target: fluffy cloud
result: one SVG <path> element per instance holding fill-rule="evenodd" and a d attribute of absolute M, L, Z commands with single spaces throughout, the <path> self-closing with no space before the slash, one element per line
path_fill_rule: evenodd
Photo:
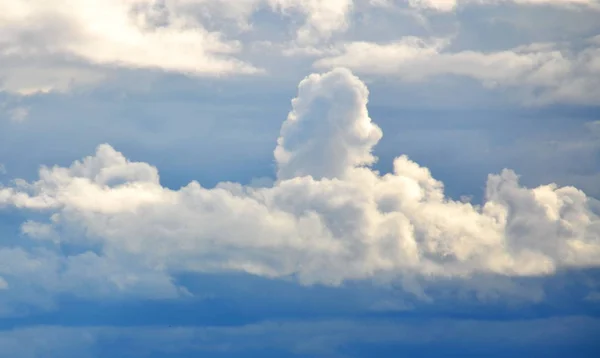
<path fill-rule="evenodd" d="M 115 68 L 158 70 L 181 73 L 194 76 L 207 76 L 258 73 L 264 71 L 240 59 L 243 43 L 235 38 L 253 29 L 252 16 L 257 12 L 265 9 L 285 16 L 287 26 L 293 27 L 295 42 L 303 46 L 329 39 L 333 34 L 345 30 L 349 24 L 349 15 L 353 8 L 352 0 L 319 1 L 309 0 L 256 0 L 236 1 L 214 0 L 112 0 L 104 1 L 86 0 L 82 1 L 66 0 L 51 3 L 44 1 L 1 0 L 0 4 L 3 10 L 0 16 L 0 60 L 3 64 L 0 74 L 0 89 L 24 94 L 53 91 L 66 91 L 77 85 L 90 85 L 114 76 L 111 70 Z"/>
<path fill-rule="evenodd" d="M 533 44 L 503 51 L 493 52 L 462 51 L 458 52 L 443 51 L 451 43 L 443 39 L 426 40 L 414 37 L 405 37 L 398 41 L 384 44 L 365 42 L 353 42 L 343 45 L 339 54 L 320 59 L 313 65 L 318 68 L 347 67 L 359 73 L 383 76 L 394 75 L 406 81 L 422 81 L 432 77 L 444 75 L 464 76 L 481 81 L 488 87 L 522 87 L 529 93 L 529 101 L 541 103 L 555 102 L 584 103 L 595 104 L 600 98 L 600 49 L 597 36 L 588 40 L 588 47 L 574 54 L 553 44 Z"/>
<path fill-rule="evenodd" d="M 284 123 L 275 153 L 275 158 L 278 163 L 278 179 L 290 179 L 301 176 L 310 175 L 315 179 L 344 177 L 349 170 L 358 166 L 372 164 L 376 161 L 370 151 L 382 136 L 381 129 L 371 122 L 367 110 L 368 89 L 357 77 L 341 75 L 343 70 L 323 75 L 313 74 L 300 83 L 298 97 L 292 101 L 293 109 Z"/>
<path fill-rule="evenodd" d="M 284 123 L 275 153 L 279 179 L 270 187 L 245 187 L 236 183 L 222 183 L 211 190 L 194 181 L 176 191 L 161 186 L 157 169 L 147 163 L 133 162 L 107 144 L 99 146 L 95 154 L 67 167 L 42 167 L 37 182 L 15 181 L 14 185 L 0 188 L 0 207 L 46 214 L 49 221 L 31 220 L 22 224 L 22 232 L 32 240 L 33 249 L 0 247 L 0 271 L 8 290 L 17 290 L 34 301 L 38 287 L 51 292 L 75 292 L 84 295 L 122 293 L 171 298 L 186 291 L 173 285 L 171 275 L 181 272 L 208 272 L 241 271 L 267 277 L 295 276 L 304 284 L 322 283 L 335 285 L 344 281 L 376 277 L 404 280 L 406 289 L 418 295 L 421 291 L 409 284 L 411 278 L 439 279 L 484 274 L 515 276 L 551 275 L 560 269 L 600 266 L 600 220 L 596 203 L 577 188 L 547 185 L 532 189 L 520 187 L 517 175 L 508 170 L 488 178 L 485 203 L 479 206 L 446 198 L 442 183 L 433 178 L 429 170 L 403 156 L 396 158 L 393 172 L 383 175 L 367 167 L 376 160 L 371 153 L 382 132 L 370 119 L 367 110 L 368 91 L 365 85 L 347 69 L 336 69 L 325 74 L 309 76 L 300 83 L 298 95 L 292 102 L 292 111 Z M 76 247 L 68 256 L 58 256 L 55 248 Z"/>
<path fill-rule="evenodd" d="M 28 93 L 37 90 L 63 89 L 72 83 L 95 81 L 102 78 L 102 72 L 90 71 L 88 64 L 110 67 L 142 68 L 181 72 L 196 75 L 206 75 L 240 73 L 255 73 L 257 69 L 232 57 L 241 47 L 240 42 L 227 40 L 217 31 L 208 31 L 194 18 L 182 12 L 181 2 L 140 0 L 136 1 L 109 0 L 100 2 L 91 0 L 78 1 L 62 0 L 57 2 L 35 1 L 3 1 L 1 5 L 3 10 L 0 16 L 0 52 L 3 62 L 13 63 L 17 70 L 3 73 L 3 89 Z M 39 61 L 57 71 L 47 71 L 38 79 L 28 75 L 28 68 L 39 67 Z"/>
<path fill-rule="evenodd" d="M 66 0 L 49 3 L 45 1 L 2 0 L 1 5 L 3 10 L 0 16 L 0 57 L 3 63 L 10 65 L 11 71 L 2 72 L 2 89 L 27 93 L 56 89 L 63 90 L 74 84 L 97 82 L 109 74 L 89 66 L 137 68 L 166 70 L 200 76 L 257 73 L 259 69 L 234 57 L 244 47 L 240 41 L 227 38 L 226 33 L 235 36 L 252 28 L 251 15 L 264 8 L 291 17 L 301 16 L 300 24 L 296 30 L 296 39 L 301 43 L 313 43 L 347 28 L 349 15 L 353 7 L 352 0 L 319 1 L 309 0 L 258 0 L 236 1 L 212 0 L 110 0 L 104 1 L 86 0 L 82 1 Z M 51 67 L 53 71 L 42 71 L 39 67 Z"/>

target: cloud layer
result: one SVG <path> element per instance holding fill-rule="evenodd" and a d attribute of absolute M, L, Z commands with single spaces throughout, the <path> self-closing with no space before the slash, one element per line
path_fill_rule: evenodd
<path fill-rule="evenodd" d="M 480 80 L 489 88 L 521 88 L 526 96 L 524 101 L 530 103 L 576 103 L 595 104 L 599 98 L 598 27 L 591 24 L 600 10 L 596 0 L 571 0 L 458 1 L 454 0 L 401 1 L 381 0 L 253 0 L 237 1 L 215 0 L 97 0 L 24 1 L 0 0 L 3 10 L 0 18 L 0 91 L 29 95 L 40 92 L 67 91 L 108 81 L 118 81 L 121 71 L 145 71 L 147 75 L 166 72 L 195 77 L 278 75 L 290 71 L 300 77 L 298 62 L 309 68 L 312 61 L 319 70 L 341 66 L 350 68 L 362 75 L 392 75 L 406 83 L 430 80 L 443 74 Z M 482 16 L 486 21 L 474 24 L 468 11 L 484 11 L 485 6 L 497 8 L 500 14 L 509 7 L 514 12 L 532 6 L 553 18 L 562 11 L 567 32 L 558 32 L 542 18 L 537 26 L 544 35 L 531 31 L 531 20 L 524 21 L 517 16 Z M 466 49 L 454 50 L 461 37 L 477 39 L 478 35 L 469 33 L 469 26 L 481 26 L 482 32 L 493 30 L 512 34 L 505 36 L 511 46 L 502 45 L 494 50 L 486 50 L 495 34 L 487 34 Z M 574 19 L 582 25 L 570 26 Z"/>
<path fill-rule="evenodd" d="M 422 288 L 412 282 L 471 277 L 482 274 L 509 276 L 548 276 L 561 269 L 595 267 L 600 265 L 600 220 L 597 202 L 576 188 L 547 185 L 531 189 L 520 186 L 517 174 L 509 170 L 489 176 L 482 206 L 446 198 L 443 184 L 432 177 L 430 171 L 402 155 L 395 159 L 393 173 L 381 174 L 368 167 L 376 160 L 371 152 L 383 134 L 372 121 L 367 111 L 368 91 L 366 85 L 347 69 L 335 69 L 327 73 L 310 75 L 301 82 L 290 113 L 283 125 L 275 154 L 278 180 L 270 187 L 246 187 L 236 183 L 222 183 L 211 189 L 194 182 L 174 191 L 161 185 L 158 170 L 149 164 L 131 161 L 107 144 L 99 145 L 95 154 L 66 167 L 42 167 L 37 181 L 16 180 L 13 185 L 0 188 L 0 207 L 32 216 L 20 229 L 30 239 L 19 246 L 0 247 L 0 275 L 9 305 L 12 299 L 44 305 L 43 296 L 67 291 L 80 296 L 133 295 L 169 298 L 187 294 L 185 289 L 175 286 L 172 278 L 176 273 L 239 271 L 272 278 L 295 276 L 301 283 L 337 285 L 345 281 L 375 278 L 402 282 L 405 290 L 425 298 Z"/>
<path fill-rule="evenodd" d="M 43 1 L 1 1 L 3 11 L 0 15 L 0 61 L 12 70 L 1 72 L 0 89 L 26 94 L 56 90 L 64 91 L 75 85 L 83 85 L 100 81 L 112 75 L 111 69 L 118 68 L 156 70 L 180 73 L 195 76 L 220 76 L 236 74 L 256 74 L 264 71 L 236 57 L 243 49 L 244 45 L 240 40 L 231 38 L 250 31 L 252 15 L 265 8 L 283 16 L 303 19 L 295 31 L 298 43 L 312 44 L 348 27 L 347 17 L 352 8 L 352 0 L 338 0 L 325 2 L 300 0 L 255 0 L 234 2 L 221 0 L 109 0 L 100 2 L 93 0 L 62 0 L 50 3 Z"/>
<path fill-rule="evenodd" d="M 563 102 L 595 104 L 600 96 L 600 46 L 600 36 L 588 39 L 590 45 L 576 53 L 552 43 L 538 43 L 502 51 L 488 52 L 470 51 L 451 52 L 443 50 L 452 42 L 447 39 L 432 39 L 428 40 L 412 37 L 406 37 L 392 43 L 381 44 L 368 42 L 354 42 L 343 45 L 340 53 L 315 61 L 315 68 L 326 68 L 343 66 L 362 74 L 385 76 L 392 75 L 409 82 L 424 81 L 432 77 L 447 75 L 462 76 L 481 81 L 486 87 L 520 87 L 526 89 L 526 100 L 541 103 Z"/>
<path fill-rule="evenodd" d="M 220 32 L 207 30 L 195 17 L 186 15 L 185 7 L 190 1 L 128 1 L 110 0 L 101 2 L 88 0 L 80 1 L 62 0 L 57 2 L 33 1 L 2 1 L 0 48 L 3 62 L 11 64 L 13 71 L 4 75 L 3 88 L 24 93 L 56 89 L 63 90 L 73 84 L 97 81 L 107 75 L 101 71 L 91 69 L 90 65 L 95 66 L 155 69 L 180 72 L 195 75 L 218 75 L 236 73 L 255 73 L 257 69 L 233 57 L 240 49 L 239 41 L 225 40 Z M 31 67 L 39 67 L 40 62 L 51 65 L 54 69 L 53 74 L 37 69 L 37 73 L 27 73 Z"/>

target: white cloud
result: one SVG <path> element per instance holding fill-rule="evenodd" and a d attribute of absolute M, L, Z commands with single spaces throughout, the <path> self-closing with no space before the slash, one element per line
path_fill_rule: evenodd
<path fill-rule="evenodd" d="M 283 17 L 286 26 L 280 32 L 293 31 L 294 43 L 304 46 L 317 44 L 348 28 L 353 5 L 353 0 L 316 1 L 312 0 L 250 0 L 240 1 L 218 0 L 115 0 L 99 1 L 93 0 L 27 1 L 0 0 L 0 60 L 4 64 L 0 70 L 0 89 L 26 95 L 39 92 L 66 91 L 76 86 L 93 84 L 113 77 L 113 68 L 157 70 L 181 73 L 193 76 L 214 76 L 262 73 L 260 69 L 240 59 L 245 45 L 236 38 L 253 31 L 252 15 L 266 9 Z"/>
<path fill-rule="evenodd" d="M 250 0 L 242 1 L 208 0 L 175 0 L 171 1 L 151 0 L 109 0 L 100 2 L 93 0 L 62 0 L 50 3 L 41 0 L 27 1 L 20 0 L 14 1 L 2 0 L 0 52 L 6 58 L 13 56 L 36 58 L 45 55 L 73 56 L 96 64 L 142 68 L 156 68 L 194 74 L 220 74 L 256 72 L 255 68 L 229 56 L 240 51 L 241 42 L 225 39 L 222 32 L 228 30 L 228 23 L 232 21 L 243 30 L 251 28 L 250 17 L 266 5 L 270 10 L 290 16 L 298 12 L 306 20 L 297 30 L 298 41 L 312 42 L 320 38 L 327 38 L 336 32 L 345 30 L 348 26 L 347 17 L 353 8 L 353 0 L 334 0 L 326 2 L 310 0 Z M 216 27 L 216 31 L 209 31 L 201 20 Z"/>
<path fill-rule="evenodd" d="M 410 34 L 427 32 L 448 35 L 448 27 L 442 25 L 443 31 L 434 31 L 437 19 L 408 7 L 448 12 L 459 6 L 483 3 L 499 5 L 505 1 L 412 0 L 408 1 L 362 0 L 243 0 L 238 1 L 220 0 L 62 0 L 51 2 L 40 0 L 0 0 L 0 62 L 0 90 L 28 94 L 53 91 L 67 91 L 76 86 L 86 86 L 117 77 L 115 68 L 174 72 L 192 76 L 218 76 L 262 73 L 267 70 L 276 73 L 282 60 L 296 68 L 294 60 L 285 56 L 269 63 L 272 54 L 252 53 L 258 43 L 272 43 L 274 48 L 283 48 L 286 55 L 302 53 L 316 55 L 329 53 L 333 44 L 340 40 L 386 38 L 394 31 Z M 548 66 L 563 66 L 566 61 L 574 68 L 569 74 L 571 81 L 552 91 L 555 96 L 571 100 L 598 88 L 596 81 L 591 83 L 585 78 L 595 65 L 590 60 L 596 53 L 579 53 L 575 59 L 563 53 L 546 52 L 526 55 L 509 51 L 494 53 L 465 52 L 456 54 L 440 53 L 442 59 L 427 58 L 422 67 L 436 67 L 441 60 L 444 65 L 474 67 L 474 75 L 496 73 L 491 67 L 497 66 L 517 76 L 533 62 L 549 61 Z M 374 51 L 379 60 L 384 52 L 389 54 L 410 51 L 404 42 L 386 45 L 351 41 L 340 55 L 323 59 L 320 63 L 351 62 L 347 57 L 356 57 L 356 51 Z M 598 3 L 590 0 L 516 0 L 509 3 L 564 5 L 590 5 Z M 408 13 L 419 20 L 403 27 L 380 28 L 375 22 L 385 18 L 383 22 L 395 24 L 405 20 Z M 394 63 L 393 59 L 377 61 L 374 67 L 379 69 Z M 381 11 L 382 7 L 402 7 L 401 11 Z M 252 64 L 265 61 L 268 68 Z M 260 17 L 270 11 L 267 21 Z"/>
<path fill-rule="evenodd" d="M 352 42 L 343 45 L 339 54 L 317 60 L 313 66 L 320 68 L 347 67 L 359 73 L 381 76 L 396 76 L 406 81 L 423 81 L 435 76 L 450 75 L 469 77 L 480 81 L 488 87 L 520 87 L 531 94 L 525 100 L 538 103 L 561 102 L 595 104 L 600 98 L 600 61 L 600 47 L 592 45 L 574 54 L 553 44 L 534 44 L 503 51 L 485 53 L 474 51 L 446 52 L 444 48 L 451 42 L 440 39 L 425 40 L 413 37 L 405 37 L 400 40 L 392 43 L 381 44 L 368 42 Z"/>
<path fill-rule="evenodd" d="M 325 75 L 313 74 L 300 83 L 298 97 L 292 101 L 293 109 L 284 123 L 275 153 L 275 158 L 278 165 L 278 178 L 283 180 L 308 175 L 316 179 L 329 178 L 340 178 L 347 175 L 347 171 L 359 166 L 373 164 L 376 158 L 371 154 L 372 147 L 382 138 L 381 129 L 372 123 L 367 111 L 368 89 L 359 79 L 349 74 L 346 70 L 339 69 Z"/>
<path fill-rule="evenodd" d="M 424 10 L 428 10 L 440 12 L 449 12 L 454 11 L 460 7 L 476 5 L 496 5 L 506 3 L 512 3 L 520 5 L 546 5 L 567 8 L 571 7 L 599 9 L 598 2 L 594 0 L 408 0 L 409 6 L 416 9 Z M 371 0 L 371 4 L 382 7 L 399 6 L 404 5 L 405 1 L 385 0 Z"/>
<path fill-rule="evenodd" d="M 558 269 L 600 266 L 600 219 L 591 207 L 591 199 L 575 188 L 550 185 L 530 189 L 520 186 L 516 175 L 508 170 L 488 178 L 485 205 L 477 206 L 445 197 L 442 183 L 434 179 L 428 170 L 402 156 L 395 159 L 393 173 L 382 175 L 367 167 L 374 159 L 370 152 L 381 136 L 381 130 L 370 120 L 367 109 L 368 89 L 349 70 L 337 69 L 325 74 L 309 76 L 301 82 L 289 116 L 283 126 L 275 155 L 278 166 L 278 181 L 269 187 L 245 187 L 235 183 L 222 183 L 210 190 L 195 181 L 176 191 L 161 186 L 157 169 L 147 163 L 131 162 L 109 145 L 99 145 L 96 154 L 66 167 L 41 168 L 38 182 L 16 181 L 15 186 L 0 188 L 0 206 L 48 214 L 48 222 L 28 221 L 22 227 L 23 233 L 36 240 L 67 243 L 84 248 L 96 247 L 96 251 L 59 258 L 46 249 L 28 252 L 23 249 L 1 248 L 0 256 L 12 261 L 1 260 L 0 273 L 12 287 L 14 282 L 29 282 L 19 290 L 38 284 L 50 291 L 80 291 L 83 284 L 87 293 L 129 292 L 170 297 L 181 292 L 169 279 L 176 272 L 218 272 L 234 270 L 269 277 L 296 276 L 303 283 L 337 284 L 343 281 L 376 277 L 405 280 L 404 288 L 420 296 L 419 288 L 410 284 L 413 277 L 446 278 L 484 274 L 516 276 L 552 275 Z M 484 282 L 486 289 L 494 284 Z"/>
<path fill-rule="evenodd" d="M 18 247 L 0 247 L 0 272 L 6 286 L 0 296 L 0 316 L 10 316 L 15 314 L 15 307 L 34 307 L 47 310 L 55 307 L 54 297 L 67 293 L 81 298 L 92 299 L 108 299 L 149 297 L 156 299 L 171 299 L 188 295 L 187 290 L 174 284 L 173 279 L 166 273 L 156 268 L 142 266 L 137 262 L 129 262 L 126 254 L 118 259 L 105 255 L 101 256 L 90 251 L 75 255 L 63 256 L 56 252 L 40 247 L 29 250 Z"/>
<path fill-rule="evenodd" d="M 82 61 L 93 65 L 156 69 L 186 73 L 192 75 L 217 75 L 237 73 L 254 73 L 259 71 L 252 66 L 234 58 L 234 54 L 240 51 L 241 44 L 236 41 L 226 40 L 219 32 L 207 30 L 193 18 L 182 12 L 178 2 L 152 1 L 148 0 L 132 1 L 109 0 L 100 2 L 93 0 L 64 0 L 49 2 L 40 0 L 28 1 L 16 1 L 2 0 L 0 20 L 0 56 L 7 62 L 42 60 L 45 64 L 63 71 L 63 75 L 49 71 L 44 73 L 38 83 L 29 83 L 27 69 L 20 72 L 3 71 L 3 89 L 28 93 L 37 90 L 46 91 L 55 87 L 65 87 L 65 81 L 88 81 L 102 76 L 94 72 L 90 73 L 77 63 Z M 23 67 L 16 64 L 17 69 Z"/>
<path fill-rule="evenodd" d="M 347 29 L 349 25 L 349 17 L 354 9 L 355 0 L 332 0 L 328 1 L 312 0 L 242 0 L 238 1 L 218 0 L 177 0 L 169 3 L 190 10 L 209 22 L 216 23 L 215 19 L 224 20 L 233 20 L 239 31 L 250 31 L 257 24 L 253 22 L 252 17 L 256 12 L 268 10 L 282 16 L 294 30 L 295 40 L 301 43 L 312 43 L 327 39 L 333 35 Z M 225 22 L 219 22 L 218 26 L 226 26 Z"/>
<path fill-rule="evenodd" d="M 337 32 L 343 31 L 347 29 L 349 25 L 349 16 L 353 8 L 354 0 L 331 0 L 327 1 L 311 0 L 268 0 L 271 5 L 284 11 L 291 10 L 296 10 L 300 11 L 306 15 L 306 21 L 297 31 L 297 39 L 300 43 L 309 44 L 316 42 L 321 39 L 327 39 Z"/>

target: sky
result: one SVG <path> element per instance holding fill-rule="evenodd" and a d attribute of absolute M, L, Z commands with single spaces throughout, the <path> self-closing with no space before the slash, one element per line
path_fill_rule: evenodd
<path fill-rule="evenodd" d="M 600 2 L 593 0 L 0 0 L 0 358 L 209 357 L 599 357 L 600 328 Z"/>

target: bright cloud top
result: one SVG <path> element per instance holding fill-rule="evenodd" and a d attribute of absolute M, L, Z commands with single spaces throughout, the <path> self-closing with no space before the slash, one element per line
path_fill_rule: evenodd
<path fill-rule="evenodd" d="M 485 204 L 479 206 L 452 200 L 444 196 L 443 184 L 432 177 L 429 170 L 402 156 L 395 159 L 393 173 L 382 175 L 367 167 L 375 160 L 371 151 L 381 137 L 381 130 L 369 118 L 367 109 L 368 91 L 364 83 L 344 68 L 309 76 L 301 82 L 288 119 L 284 122 L 275 152 L 279 180 L 271 187 L 253 188 L 234 183 L 222 183 L 211 190 L 194 181 L 176 191 L 161 186 L 157 169 L 149 164 L 130 161 L 107 144 L 99 146 L 95 154 L 67 167 L 41 168 L 38 182 L 15 181 L 15 185 L 0 189 L 0 207 L 47 214 L 49 221 L 26 221 L 22 226 L 23 233 L 33 239 L 32 247 L 0 247 L 0 269 L 4 290 L 38 300 L 37 286 L 51 292 L 70 292 L 81 295 L 129 293 L 163 297 L 176 296 L 186 291 L 173 286 L 171 275 L 182 272 L 206 272 L 241 271 L 268 277 L 296 276 L 303 284 L 338 284 L 346 280 L 374 278 L 403 279 L 414 277 L 444 278 L 488 274 L 515 276 L 549 275 L 562 268 L 578 268 L 600 265 L 600 220 L 596 203 L 577 188 L 548 185 L 530 189 L 520 186 L 516 175 L 508 170 L 488 178 Z M 58 255 L 57 248 L 65 245 L 80 248 L 67 256 Z"/>

